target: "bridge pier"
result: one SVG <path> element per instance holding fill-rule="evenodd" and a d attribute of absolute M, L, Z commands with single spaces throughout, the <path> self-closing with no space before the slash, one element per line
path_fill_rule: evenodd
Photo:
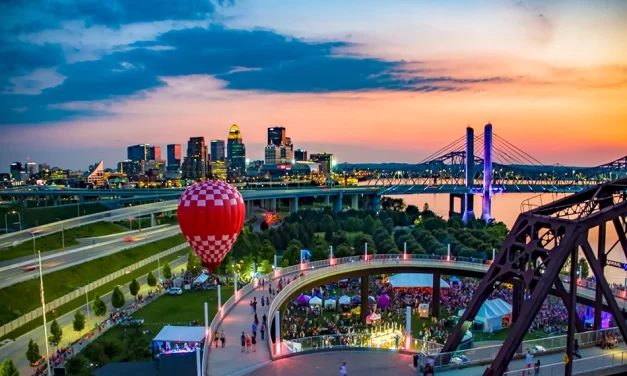
<path fill-rule="evenodd" d="M 271 206 L 270 208 L 274 213 L 277 209 L 277 200 L 276 198 L 272 198 L 271 201 Z"/>
<path fill-rule="evenodd" d="M 343 192 L 339 192 L 339 193 L 334 199 L 333 207 L 333 211 L 337 213 L 342 211 Z"/>
<path fill-rule="evenodd" d="M 151 227 L 155 227 L 157 224 L 156 222 L 155 213 L 151 213 L 150 216 L 151 223 Z"/>
<path fill-rule="evenodd" d="M 462 216 L 465 212 L 466 207 L 465 206 L 465 194 L 460 194 L 454 193 L 449 195 L 449 217 L 460 216 Z M 455 210 L 455 203 L 459 198 L 460 204 L 460 210 L 459 212 Z"/>
<path fill-rule="evenodd" d="M 298 207 L 298 197 L 294 197 L 294 198 L 289 199 L 290 212 L 293 213 L 294 213 L 298 212 L 299 208 Z"/>
<path fill-rule="evenodd" d="M 353 194 L 351 198 L 351 209 L 356 210 L 360 209 L 359 208 L 358 204 L 359 202 L 359 195 L 357 194 Z"/>
<path fill-rule="evenodd" d="M 368 283 L 369 279 L 369 275 L 361 275 L 361 305 L 360 320 L 362 324 L 366 324 L 366 318 L 369 312 L 369 304 L 368 300 L 369 292 L 369 285 Z"/>
<path fill-rule="evenodd" d="M 324 203 L 325 207 L 329 207 L 330 205 L 330 195 L 329 197 L 328 195 L 324 197 L 325 201 Z"/>
<path fill-rule="evenodd" d="M 377 194 L 364 194 L 363 197 L 363 203 L 364 209 L 370 211 L 379 212 L 380 210 L 380 196 Z"/>
<path fill-rule="evenodd" d="M 474 208 L 474 194 L 470 193 L 465 193 L 464 196 L 463 201 L 464 205 L 462 220 L 465 224 L 466 223 L 475 219 Z"/>
<path fill-rule="evenodd" d="M 431 317 L 439 317 L 440 313 L 440 304 L 441 288 L 440 283 L 441 279 L 441 275 L 440 271 L 434 271 L 433 275 L 432 302 L 432 306 Z"/>

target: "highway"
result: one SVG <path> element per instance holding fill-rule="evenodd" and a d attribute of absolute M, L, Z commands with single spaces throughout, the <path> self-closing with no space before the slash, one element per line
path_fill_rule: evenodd
<path fill-rule="evenodd" d="M 32 375 L 33 369 L 29 366 L 24 354 L 26 351 L 28 342 L 31 338 L 39 345 L 40 353 L 45 356 L 45 347 L 43 325 L 36 329 L 18 338 L 13 343 L 0 347 L 0 359 L 13 359 L 21 375 Z M 57 320 L 63 331 L 63 338 L 62 342 L 63 346 L 67 346 L 68 342 L 73 342 L 79 338 L 78 333 L 73 330 L 72 323 L 74 311 L 57 318 Z M 86 324 L 86 328 L 94 327 L 95 323 L 109 317 L 109 313 L 114 310 L 110 302 L 111 292 L 101 297 L 107 305 L 107 313 L 105 317 L 98 318 L 92 314 L 90 315 L 91 321 Z M 180 268 L 185 266 L 187 261 L 187 256 L 184 256 L 170 263 L 173 272 L 180 273 Z M 150 288 L 146 283 L 146 275 L 138 279 L 141 286 L 139 294 L 146 295 Z M 119 287 L 124 293 L 128 307 L 132 303 L 133 299 L 129 291 L 128 284 Z M 87 309 L 85 304 L 80 309 L 87 318 Z M 152 271 L 156 276 L 159 276 L 159 270 Z M 47 326 L 49 330 L 51 322 L 49 321 Z M 93 294 L 89 297 L 93 300 Z M 53 350 L 50 348 L 51 354 Z M 85 334 L 86 330 L 82 332 Z"/>
<path fill-rule="evenodd" d="M 59 250 L 42 253 L 42 267 L 45 274 L 49 273 L 82 263 L 94 258 L 100 258 L 130 248 L 176 235 L 181 232 L 179 226 L 174 226 L 161 226 L 150 229 L 146 229 L 141 232 L 134 231 L 97 238 L 95 245 L 89 244 L 84 244 L 68 248 L 64 253 Z M 23 267 L 37 264 L 33 256 L 3 262 L 0 266 L 0 289 L 8 286 L 38 277 L 36 270 L 24 271 Z M 129 237 L 133 237 L 132 243 L 124 240 Z"/>

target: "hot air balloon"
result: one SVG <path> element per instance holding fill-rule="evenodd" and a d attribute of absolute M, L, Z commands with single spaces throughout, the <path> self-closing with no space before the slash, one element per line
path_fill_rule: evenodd
<path fill-rule="evenodd" d="M 245 217 L 245 208 L 243 199 L 239 191 L 229 184 L 218 181 L 202 181 L 191 186 L 184 192 L 179 200 L 178 209 L 178 222 L 183 234 L 190 245 L 205 264 L 211 271 L 221 263 L 235 242 L 242 228 Z"/>

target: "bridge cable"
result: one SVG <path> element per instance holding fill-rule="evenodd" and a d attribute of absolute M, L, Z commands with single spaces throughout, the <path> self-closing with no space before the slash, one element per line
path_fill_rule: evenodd
<path fill-rule="evenodd" d="M 431 160 L 441 156 L 444 151 L 446 151 L 453 146 L 456 146 L 460 142 L 465 140 L 465 136 L 463 136 L 458 139 L 452 142 L 439 150 L 428 156 L 418 163 L 418 164 L 422 164 L 431 161 Z"/>
<path fill-rule="evenodd" d="M 525 156 L 512 149 L 511 147 L 499 139 L 494 139 L 494 143 L 499 146 L 499 147 L 509 151 L 512 154 L 508 154 L 511 158 L 517 161 L 517 164 L 522 165 L 530 164 L 532 165 L 536 165 L 534 161 L 530 160 Z"/>
<path fill-rule="evenodd" d="M 536 163 L 541 166 L 545 166 L 545 164 L 544 164 L 532 156 L 516 146 L 505 139 L 499 136 L 495 133 L 494 132 L 493 136 L 511 147 L 515 149 L 532 160 Z"/>
<path fill-rule="evenodd" d="M 494 143 L 493 146 L 498 152 L 503 154 L 509 158 L 509 164 L 516 164 L 523 165 L 526 164 L 517 157 L 519 156 L 515 154 L 513 155 L 509 154 L 506 150 L 508 149 L 506 145 L 497 139 L 496 138 Z M 510 163 L 513 162 L 515 163 Z"/>

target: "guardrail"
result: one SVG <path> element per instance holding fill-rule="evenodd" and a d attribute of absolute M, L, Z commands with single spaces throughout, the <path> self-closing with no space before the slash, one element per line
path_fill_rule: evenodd
<path fill-rule="evenodd" d="M 627 365 L 627 351 L 621 351 L 623 352 L 618 352 L 573 360 L 573 375 L 588 373 L 594 371 Z M 540 375 L 545 376 L 563 376 L 565 373 L 565 364 L 562 362 L 541 366 L 540 369 Z M 520 370 L 511 371 L 504 373 L 504 376 L 518 376 L 527 371 L 532 372 L 528 369 L 518 369 Z"/>
<path fill-rule="evenodd" d="M 47 312 L 80 297 L 89 292 L 109 282 L 126 274 L 132 270 L 142 267 L 161 258 L 184 249 L 188 246 L 187 242 L 174 247 L 137 262 L 129 266 L 111 274 L 105 277 L 101 278 L 55 300 L 46 304 L 46 312 Z M 38 308 L 0 327 L 0 337 L 4 336 L 29 322 L 42 316 L 42 308 Z M 45 278 L 44 280 L 44 289 L 45 287 Z"/>

